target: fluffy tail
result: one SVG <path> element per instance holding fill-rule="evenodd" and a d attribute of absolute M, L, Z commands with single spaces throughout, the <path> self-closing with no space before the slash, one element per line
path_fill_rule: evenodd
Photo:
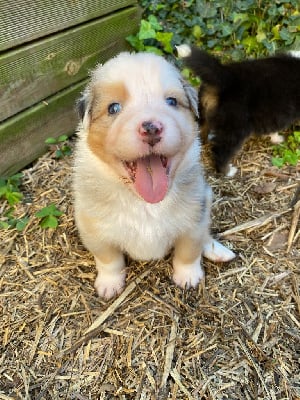
<path fill-rule="evenodd" d="M 202 81 L 208 84 L 215 86 L 222 87 L 224 82 L 228 81 L 228 72 L 226 66 L 222 65 L 220 61 L 216 58 L 206 52 L 195 47 L 190 48 L 188 45 L 184 44 L 185 45 L 176 46 L 178 57 L 183 59 L 185 65 L 191 69 L 194 73 L 200 77 Z M 226 77 L 227 75 L 227 79 L 223 79 Z"/>

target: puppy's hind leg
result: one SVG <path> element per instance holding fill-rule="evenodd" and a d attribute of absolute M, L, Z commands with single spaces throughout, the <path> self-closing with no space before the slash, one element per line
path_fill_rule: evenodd
<path fill-rule="evenodd" d="M 212 261 L 219 262 L 227 262 L 235 258 L 235 253 L 230 250 L 214 239 L 210 237 L 210 238 L 204 246 L 203 249 L 203 256 L 207 258 Z"/>

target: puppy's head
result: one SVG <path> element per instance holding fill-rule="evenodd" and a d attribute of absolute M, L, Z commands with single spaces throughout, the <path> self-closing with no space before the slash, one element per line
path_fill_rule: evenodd
<path fill-rule="evenodd" d="M 94 71 L 89 85 L 78 103 L 78 108 L 82 123 L 82 128 L 80 134 L 84 136 L 92 152 L 110 167 L 125 184 L 129 184 L 138 195 L 148 202 L 153 203 L 161 201 L 166 195 L 175 175 L 176 170 L 188 148 L 192 145 L 198 134 L 195 118 L 198 105 L 197 92 L 184 82 L 178 70 L 161 57 L 150 53 L 140 53 L 136 54 L 122 53 Z"/>

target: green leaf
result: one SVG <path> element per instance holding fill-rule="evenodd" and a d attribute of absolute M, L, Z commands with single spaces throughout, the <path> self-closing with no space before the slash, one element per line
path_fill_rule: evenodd
<path fill-rule="evenodd" d="M 0 197 L 5 196 L 8 191 L 8 189 L 6 185 L 5 186 L 1 186 L 0 184 Z"/>
<path fill-rule="evenodd" d="M 283 158 L 279 157 L 272 157 L 272 164 L 277 167 L 280 168 L 284 165 L 284 161 Z"/>
<path fill-rule="evenodd" d="M 18 219 L 16 224 L 16 228 L 18 231 L 22 231 L 26 226 L 29 220 L 29 217 L 25 217 L 20 219 Z"/>
<path fill-rule="evenodd" d="M 271 31 L 275 40 L 279 40 L 280 38 L 279 29 L 280 31 L 280 26 L 279 24 L 275 26 L 274 26 Z"/>
<path fill-rule="evenodd" d="M 300 131 L 294 131 L 293 134 L 295 139 L 299 144 L 300 142 Z"/>
<path fill-rule="evenodd" d="M 141 40 L 156 38 L 156 32 L 153 28 L 150 22 L 146 21 L 147 20 L 143 20 L 141 21 L 140 30 L 138 34 L 138 38 Z"/>
<path fill-rule="evenodd" d="M 148 20 L 154 30 L 158 31 L 162 30 L 162 27 L 155 16 L 154 15 L 150 15 L 148 18 Z"/>
<path fill-rule="evenodd" d="M 297 154 L 292 152 L 293 151 L 286 151 L 284 158 L 284 160 L 285 162 L 290 164 L 294 166 L 296 166 L 298 161 L 298 159 Z"/>
<path fill-rule="evenodd" d="M 22 193 L 18 192 L 7 192 L 6 194 L 6 198 L 8 202 L 10 205 L 14 205 L 20 202 L 23 197 Z"/>
<path fill-rule="evenodd" d="M 58 159 L 63 157 L 63 153 L 61 149 L 57 149 L 55 152 L 55 157 Z"/>
<path fill-rule="evenodd" d="M 46 139 L 45 142 L 47 144 L 55 144 L 57 143 L 57 139 L 53 137 L 50 137 Z"/>
<path fill-rule="evenodd" d="M 173 33 L 171 32 L 157 32 L 156 37 L 156 38 L 163 46 L 164 51 L 171 54 L 173 53 L 173 47 L 171 43 L 172 37 L 173 37 Z"/>
<path fill-rule="evenodd" d="M 138 51 L 142 51 L 144 50 L 144 46 L 142 41 L 135 35 L 130 35 L 126 37 L 126 39 L 134 49 Z"/>
<path fill-rule="evenodd" d="M 63 147 L 62 145 L 61 151 L 62 151 L 64 156 L 68 156 L 72 154 L 72 150 L 69 146 L 65 145 Z"/>
<path fill-rule="evenodd" d="M 290 33 L 287 28 L 283 27 L 280 31 L 279 34 L 281 38 L 282 39 L 286 42 L 291 42 L 292 37 Z"/>
<path fill-rule="evenodd" d="M 163 54 L 162 50 L 161 50 L 154 46 L 145 46 L 144 49 L 145 51 L 153 53 L 159 55 L 163 55 Z"/>
<path fill-rule="evenodd" d="M 7 229 L 11 226 L 5 221 L 0 221 L 0 228 L 3 229 Z"/>
<path fill-rule="evenodd" d="M 198 25 L 194 25 L 192 31 L 193 36 L 197 39 L 199 40 L 202 37 L 203 33 L 202 28 Z"/>
<path fill-rule="evenodd" d="M 247 13 L 240 13 L 234 12 L 232 15 L 234 25 L 235 24 L 240 24 L 245 22 L 249 20 L 249 17 Z"/>
<path fill-rule="evenodd" d="M 42 218 L 53 215 L 54 216 L 60 216 L 64 213 L 57 209 L 57 208 L 55 204 L 52 204 L 48 206 L 43 208 L 37 212 L 35 214 L 36 217 L 41 218 Z"/>
<path fill-rule="evenodd" d="M 264 31 L 260 31 L 256 36 L 256 39 L 258 43 L 262 43 L 266 38 L 267 37 L 265 32 Z"/>
<path fill-rule="evenodd" d="M 221 35 L 219 36 L 224 37 L 226 37 L 231 35 L 233 31 L 233 27 L 231 25 L 227 24 L 223 24 L 221 27 Z"/>
<path fill-rule="evenodd" d="M 48 215 L 50 216 L 47 216 L 41 220 L 40 225 L 43 229 L 50 228 L 55 229 L 58 225 L 58 221 L 56 217 L 52 215 Z"/>
<path fill-rule="evenodd" d="M 66 135 L 60 135 L 57 139 L 58 142 L 66 142 L 64 141 L 68 140 L 68 136 Z"/>

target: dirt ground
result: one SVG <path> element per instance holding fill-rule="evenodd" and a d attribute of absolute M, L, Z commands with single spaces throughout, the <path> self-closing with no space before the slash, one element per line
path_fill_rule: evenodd
<path fill-rule="evenodd" d="M 271 166 L 271 146 L 268 139 L 251 139 L 234 162 L 240 169 L 234 178 L 217 177 L 205 156 L 206 174 L 215 196 L 212 214 L 212 230 L 215 236 L 237 253 L 236 259 L 227 264 L 217 264 L 204 260 L 207 280 L 198 289 L 186 291 L 176 288 L 171 279 L 171 255 L 160 261 L 140 263 L 128 259 L 128 274 L 125 292 L 108 303 L 97 298 L 93 285 L 95 274 L 93 258 L 83 246 L 74 225 L 71 186 L 72 156 L 56 161 L 50 152 L 24 171 L 22 190 L 25 195 L 24 200 L 17 205 L 16 216 L 31 215 L 29 223 L 23 232 L 12 230 L 0 230 L 1 253 L 0 258 L 0 399 L 65 400 L 112 399 L 196 399 L 201 400 L 300 399 L 300 321 L 299 271 L 300 259 L 299 219 L 300 201 L 291 209 L 290 204 L 300 179 L 300 167 L 285 167 L 280 170 Z M 63 213 L 58 229 L 42 230 L 34 212 L 53 202 Z M 2 201 L 0 209 L 2 216 L 9 206 Z"/>

